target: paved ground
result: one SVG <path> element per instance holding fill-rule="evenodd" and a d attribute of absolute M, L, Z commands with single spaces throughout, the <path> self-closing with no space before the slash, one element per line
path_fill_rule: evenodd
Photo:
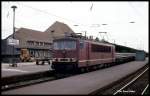
<path fill-rule="evenodd" d="M 149 60 L 147 60 L 143 62 L 141 61 L 136 61 L 120 65 L 111 67 L 112 68 L 108 68 L 96 71 L 91 72 L 70 77 L 53 81 L 51 81 L 39 84 L 29 86 L 20 88 L 18 89 L 11 90 L 3 92 L 1 93 L 4 94 L 88 94 L 92 92 L 97 89 L 101 88 L 123 77 L 135 71 L 145 65 L 148 61 Z"/>
<path fill-rule="evenodd" d="M 2 67 L 1 71 L 2 73 L 2 77 L 5 77 L 17 75 L 26 74 L 38 72 L 43 71 L 52 70 L 49 64 L 47 63 L 44 64 L 46 65 L 36 65 L 36 63 L 34 62 L 30 62 L 26 63 L 18 63 L 18 66 L 16 67 L 10 67 L 8 63 L 2 63 Z"/>

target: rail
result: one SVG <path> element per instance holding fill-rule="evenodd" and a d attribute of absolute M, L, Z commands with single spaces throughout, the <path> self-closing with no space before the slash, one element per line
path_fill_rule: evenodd
<path fill-rule="evenodd" d="M 133 83 L 145 73 L 149 68 L 148 68 L 144 70 L 141 74 L 134 78 L 128 83 L 124 86 L 118 90 L 112 95 L 114 95 L 118 94 L 120 92 L 124 92 L 123 88 L 124 90 L 125 88 Z"/>

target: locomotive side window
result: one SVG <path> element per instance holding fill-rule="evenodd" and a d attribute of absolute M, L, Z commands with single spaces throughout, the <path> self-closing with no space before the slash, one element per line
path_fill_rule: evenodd
<path fill-rule="evenodd" d="M 80 44 L 80 49 L 84 48 L 84 42 L 81 41 Z"/>
<path fill-rule="evenodd" d="M 54 44 L 53 48 L 56 50 L 63 50 L 64 49 L 69 50 L 76 49 L 76 41 L 63 40 L 61 41 L 55 41 Z"/>
<path fill-rule="evenodd" d="M 98 45 L 92 44 L 92 52 L 111 52 L 111 47 L 107 46 Z"/>

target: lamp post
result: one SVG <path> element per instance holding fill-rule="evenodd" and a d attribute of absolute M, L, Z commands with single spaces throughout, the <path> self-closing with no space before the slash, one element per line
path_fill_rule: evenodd
<path fill-rule="evenodd" d="M 17 6 L 15 6 L 15 5 L 11 6 L 12 9 L 13 9 L 13 39 L 16 39 L 14 38 L 14 34 L 15 34 L 15 9 L 17 8 Z M 12 64 L 14 65 L 15 63 L 14 60 L 12 59 Z M 14 54 L 14 45 L 13 45 L 13 55 L 15 56 L 15 54 Z M 13 58 L 13 57 L 12 57 Z M 15 58 L 15 57 L 14 58 Z"/>

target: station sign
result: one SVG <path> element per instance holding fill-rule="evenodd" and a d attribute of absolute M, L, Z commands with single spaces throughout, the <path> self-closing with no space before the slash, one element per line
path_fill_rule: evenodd
<path fill-rule="evenodd" d="M 19 45 L 19 40 L 15 39 L 9 39 L 7 40 L 8 44 L 9 45 Z"/>

